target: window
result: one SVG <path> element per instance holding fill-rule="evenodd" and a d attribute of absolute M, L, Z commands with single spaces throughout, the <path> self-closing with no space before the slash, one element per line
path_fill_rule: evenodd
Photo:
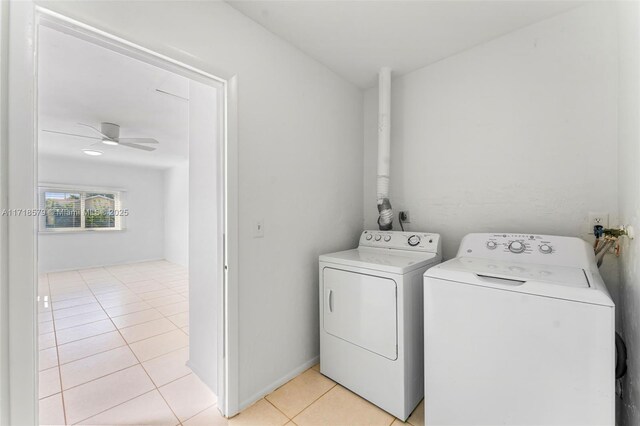
<path fill-rule="evenodd" d="M 124 229 L 123 218 L 128 215 L 128 210 L 121 208 L 121 192 L 114 190 L 84 189 L 73 189 L 64 187 L 40 187 L 40 232 L 68 231 L 72 232 L 120 230 Z"/>

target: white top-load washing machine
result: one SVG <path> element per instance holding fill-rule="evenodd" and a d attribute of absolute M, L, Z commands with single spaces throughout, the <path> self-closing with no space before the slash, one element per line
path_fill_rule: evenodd
<path fill-rule="evenodd" d="M 422 277 L 425 270 L 441 261 L 441 245 L 439 234 L 384 231 L 363 231 L 358 248 L 320 256 L 319 261 L 320 305 L 320 372 L 400 419 L 406 419 L 423 397 L 423 336 Z"/>
<path fill-rule="evenodd" d="M 523 234 L 470 234 L 463 239 L 456 258 L 428 270 L 425 274 L 425 424 L 443 425 L 614 425 L 615 345 L 614 304 L 598 271 L 591 246 L 579 238 Z"/>

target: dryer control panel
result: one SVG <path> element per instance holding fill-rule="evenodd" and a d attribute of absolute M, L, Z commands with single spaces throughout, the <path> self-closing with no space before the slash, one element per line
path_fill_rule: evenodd
<path fill-rule="evenodd" d="M 388 249 L 405 250 L 438 253 L 440 252 L 440 235 L 431 233 L 417 232 L 391 231 L 385 231 L 367 230 L 362 233 L 359 243 L 359 247 L 387 248 Z"/>
<path fill-rule="evenodd" d="M 593 258 L 593 252 L 590 245 L 578 238 L 532 234 L 508 233 L 480 233 L 466 235 L 461 243 L 457 257 L 478 257 L 541 264 L 571 266 L 587 268 Z"/>

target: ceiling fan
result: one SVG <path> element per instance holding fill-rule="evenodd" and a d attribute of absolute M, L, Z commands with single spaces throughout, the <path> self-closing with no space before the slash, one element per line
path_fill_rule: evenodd
<path fill-rule="evenodd" d="M 90 128 L 100 136 L 89 136 L 50 130 L 41 130 L 44 132 L 59 134 L 84 138 L 101 140 L 95 145 L 102 144 L 114 146 L 123 146 L 148 151 L 153 151 L 157 148 L 151 146 L 147 146 L 143 144 L 158 144 L 159 142 L 152 138 L 119 138 L 120 126 L 114 123 L 102 122 L 100 126 L 100 130 L 88 124 L 78 123 L 79 125 Z"/>

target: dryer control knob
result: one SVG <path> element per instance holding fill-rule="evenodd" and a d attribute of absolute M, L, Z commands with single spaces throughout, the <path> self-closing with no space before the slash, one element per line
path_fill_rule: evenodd
<path fill-rule="evenodd" d="M 381 234 L 380 236 L 379 234 L 375 236 L 375 241 L 380 241 L 381 239 Z"/>
<path fill-rule="evenodd" d="M 553 252 L 552 247 L 546 244 L 544 244 L 539 246 L 539 251 L 544 254 L 548 254 Z"/>
<path fill-rule="evenodd" d="M 391 240 L 391 236 L 390 235 L 386 235 L 384 238 L 385 243 L 386 242 L 389 242 Z"/>
<path fill-rule="evenodd" d="M 372 239 L 372 235 L 371 234 L 367 234 L 366 236 L 366 240 L 370 240 Z"/>
<path fill-rule="evenodd" d="M 488 241 L 486 244 L 487 248 L 492 250 L 496 248 L 497 247 L 497 243 L 494 241 Z"/>
<path fill-rule="evenodd" d="M 524 244 L 518 241 L 514 241 L 510 243 L 508 247 L 511 252 L 514 253 L 521 253 L 525 251 L 526 247 Z"/>
<path fill-rule="evenodd" d="M 408 244 L 413 247 L 418 245 L 420 242 L 420 237 L 417 235 L 413 235 L 408 238 Z"/>

